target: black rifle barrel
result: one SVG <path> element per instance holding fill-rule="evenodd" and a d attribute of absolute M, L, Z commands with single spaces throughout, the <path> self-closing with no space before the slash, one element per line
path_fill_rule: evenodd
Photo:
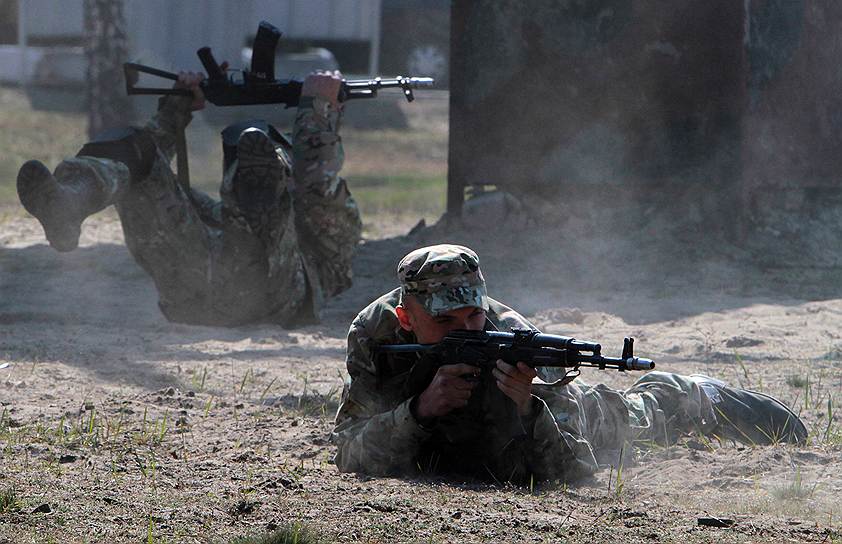
<path fill-rule="evenodd" d="M 374 348 L 375 353 L 415 353 L 434 352 L 455 354 L 468 353 L 470 357 L 497 357 L 517 359 L 531 366 L 540 367 L 593 367 L 604 369 L 643 371 L 655 369 L 655 363 L 650 359 L 634 356 L 630 346 L 622 357 L 605 357 L 600 354 L 601 347 L 599 343 L 581 341 L 568 337 L 522 330 L 511 332 L 489 331 L 459 331 L 451 331 L 440 343 L 430 344 L 407 344 L 381 345 Z"/>

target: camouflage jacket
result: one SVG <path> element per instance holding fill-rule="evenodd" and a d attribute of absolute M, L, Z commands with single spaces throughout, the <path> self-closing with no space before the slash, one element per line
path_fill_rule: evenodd
<path fill-rule="evenodd" d="M 485 389 L 474 410 L 465 409 L 439 419 L 433 429 L 420 426 L 409 411 L 412 398 L 421 391 L 406 389 L 412 369 L 422 358 L 415 354 L 392 354 L 374 359 L 371 349 L 377 345 L 415 342 L 414 335 L 400 328 L 395 311 L 400 299 L 400 288 L 380 297 L 359 313 L 351 325 L 348 337 L 347 368 L 349 375 L 337 415 L 332 440 L 338 447 L 335 462 L 340 471 L 382 475 L 453 472 L 498 481 L 573 480 L 596 471 L 597 465 L 589 444 L 572 429 L 561 429 L 543 399 L 533 395 L 533 412 L 526 418 L 517 417 L 514 404 L 495 387 L 479 387 L 472 396 L 472 404 L 480 389 Z M 510 308 L 490 298 L 486 326 L 488 330 L 508 330 L 513 327 L 533 327 L 526 319 Z"/>
<path fill-rule="evenodd" d="M 198 232 L 193 222 L 207 225 L 207 242 L 196 241 L 196 246 L 209 245 L 211 265 L 196 266 L 196 279 L 205 279 L 214 293 L 238 288 L 244 292 L 230 295 L 253 304 L 241 304 L 241 311 L 236 316 L 228 299 L 221 296 L 209 297 L 213 308 L 204 313 L 223 316 L 223 325 L 258 321 L 278 322 L 286 326 L 316 321 L 324 298 L 342 291 L 351 285 L 351 259 L 362 230 L 357 206 L 339 174 L 344 158 L 342 142 L 338 134 L 341 113 L 322 98 L 301 97 L 290 141 L 277 141 L 276 151 L 282 167 L 279 187 L 285 188 L 276 207 L 268 207 L 260 217 L 246 217 L 233 196 L 234 164 L 225 171 L 218 202 L 193 188 L 188 199 L 169 165 L 175 154 L 177 129 L 190 123 L 189 98 L 167 97 L 160 100 L 158 112 L 144 127 L 144 133 L 150 135 L 157 148 L 157 156 L 149 176 L 154 183 L 145 183 L 137 190 L 152 193 L 145 196 L 154 201 L 163 200 L 161 194 L 179 192 L 180 202 L 190 202 L 195 213 L 185 209 L 179 220 L 185 232 Z M 180 308 L 189 306 L 189 315 L 176 320 L 195 322 L 193 304 L 186 304 L 195 298 L 166 274 L 159 285 L 162 309 L 169 308 L 171 314 Z M 236 259 L 226 258 L 224 241 L 220 229 L 224 225 L 230 238 L 240 232 L 242 240 L 256 239 L 261 242 L 254 247 L 262 254 Z M 143 266 L 154 276 L 160 265 Z M 131 216 L 132 205 L 124 207 L 127 216 Z M 174 285 L 173 289 L 161 289 L 168 282 Z M 241 282 L 227 281 L 233 277 L 243 278 Z M 138 223 L 149 223 L 148 218 L 139 218 Z M 146 238 L 150 238 L 148 229 L 142 229 Z M 169 240 L 172 232 L 160 234 Z"/>

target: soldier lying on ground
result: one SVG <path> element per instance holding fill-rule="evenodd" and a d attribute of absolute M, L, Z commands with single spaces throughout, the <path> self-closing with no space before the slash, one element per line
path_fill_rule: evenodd
<path fill-rule="evenodd" d="M 533 369 L 521 362 L 514 366 L 499 361 L 493 373 L 497 386 L 478 387 L 476 367 L 443 361 L 433 377 L 419 387 L 407 386 L 413 365 L 423 363 L 419 353 L 384 353 L 373 357 L 374 345 L 439 342 L 451 330 L 506 330 L 533 326 L 516 311 L 488 297 L 476 253 L 462 246 L 440 245 L 415 250 L 402 259 L 397 269 L 401 287 L 387 293 L 362 310 L 350 326 L 346 362 L 350 380 L 344 391 L 331 439 L 339 447 L 335 461 L 340 471 L 387 475 L 423 472 L 452 473 L 496 481 L 562 480 L 569 481 L 595 473 L 600 464 L 615 463 L 630 444 L 673 444 L 682 434 L 699 433 L 756 445 L 777 441 L 804 444 L 808 432 L 798 417 L 778 400 L 759 393 L 730 387 L 715 379 L 699 375 L 687 376 L 655 371 L 646 374 L 625 391 L 615 391 L 603 385 L 590 386 L 578 379 L 566 385 L 552 387 L 532 380 L 537 376 L 546 381 L 555 381 L 554 369 Z M 520 424 L 504 426 L 506 420 Z"/>
<path fill-rule="evenodd" d="M 265 121 L 250 121 L 223 130 L 224 168 L 220 203 L 195 188 L 186 193 L 169 166 L 175 151 L 176 132 L 191 120 L 191 112 L 205 107 L 199 84 L 202 74 L 181 73 L 176 86 L 193 90 L 194 98 L 170 96 L 160 99 L 158 112 L 145 127 L 111 131 L 84 146 L 77 156 L 60 162 L 53 174 L 39 161 L 28 161 L 19 171 L 17 183 L 21 204 L 39 220 L 51 245 L 60 252 L 76 249 L 84 218 L 114 203 L 121 220 L 127 247 L 140 266 L 151 275 L 159 292 L 159 306 L 167 319 L 185 323 L 231 326 L 254 322 L 271 322 L 288 326 L 316 320 L 321 300 L 350 287 L 352 254 L 361 234 L 359 211 L 339 173 L 343 160 L 342 144 L 337 132 L 341 112 L 337 99 L 341 81 L 338 73 L 314 73 L 306 79 L 290 142 Z"/>

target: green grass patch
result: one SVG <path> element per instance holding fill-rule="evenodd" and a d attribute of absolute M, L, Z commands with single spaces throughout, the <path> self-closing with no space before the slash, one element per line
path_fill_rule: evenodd
<path fill-rule="evenodd" d="M 796 469 L 792 479 L 784 484 L 771 488 L 771 495 L 779 500 L 785 501 L 796 500 L 803 500 L 812 497 L 816 488 L 816 484 L 810 486 L 803 481 L 802 476 L 799 469 Z"/>
<path fill-rule="evenodd" d="M 349 181 L 350 189 L 359 206 L 364 218 L 368 215 L 383 212 L 404 212 L 415 215 L 440 215 L 444 212 L 446 203 L 446 190 L 447 186 L 445 177 L 436 175 L 431 176 L 406 174 L 406 175 L 366 176 L 354 179 Z"/>
<path fill-rule="evenodd" d="M 794 374 L 788 375 L 785 379 L 785 383 L 789 386 L 793 388 L 799 389 L 804 388 L 809 384 L 809 378 L 801 374 Z"/>
<path fill-rule="evenodd" d="M 237 538 L 230 543 L 232 544 L 326 544 L 330 541 L 327 540 L 316 531 L 306 526 L 299 523 L 294 523 L 278 529 L 271 533 L 262 535 Z"/>
<path fill-rule="evenodd" d="M 23 163 L 31 159 L 41 160 L 52 170 L 64 157 L 73 156 L 87 140 L 86 129 L 87 120 L 84 114 L 37 111 L 32 110 L 26 97 L 19 90 L 0 88 L 0 204 L 17 202 L 15 183 L 18 170 Z"/>
<path fill-rule="evenodd" d="M 0 491 L 0 515 L 15 513 L 19 512 L 22 508 L 22 502 L 18 496 L 15 489 L 12 487 L 8 487 Z"/>

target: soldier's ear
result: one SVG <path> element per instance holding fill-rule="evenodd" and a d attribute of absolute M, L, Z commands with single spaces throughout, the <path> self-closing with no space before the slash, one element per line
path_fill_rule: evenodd
<path fill-rule="evenodd" d="M 412 331 L 413 328 L 408 310 L 401 304 L 396 307 L 395 309 L 401 328 L 407 331 Z"/>

